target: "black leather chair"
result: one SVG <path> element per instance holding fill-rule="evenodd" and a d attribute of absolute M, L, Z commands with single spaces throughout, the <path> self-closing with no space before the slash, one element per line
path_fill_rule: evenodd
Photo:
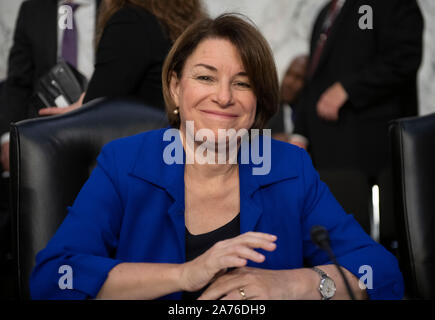
<path fill-rule="evenodd" d="M 10 157 L 11 161 L 11 204 L 13 215 L 13 227 L 16 241 L 15 246 L 19 298 L 25 299 L 30 297 L 28 283 L 30 274 L 35 262 L 35 255 L 44 247 L 60 225 L 67 213 L 67 206 L 71 205 L 96 163 L 96 159 L 103 145 L 115 139 L 166 126 L 167 122 L 164 112 L 130 100 L 110 100 L 98 99 L 90 102 L 81 108 L 68 114 L 24 121 L 11 125 Z"/>
<path fill-rule="evenodd" d="M 405 279 L 406 297 L 412 299 L 435 299 L 435 293 L 435 113 L 427 116 L 400 119 L 393 121 L 390 125 L 390 133 L 395 184 L 396 219 L 399 227 L 399 262 Z"/>
<path fill-rule="evenodd" d="M 10 221 L 9 198 L 9 179 L 4 177 L 0 176 L 0 272 L 4 271 L 2 268 L 7 260 L 7 256 L 10 252 Z M 2 114 L 1 110 L 3 110 L 2 102 L 2 92 L 5 81 L 0 81 L 0 122 L 2 122 Z M 3 167 L 0 163 L 0 174 L 3 174 Z M 0 299 L 2 296 L 2 291 L 0 286 Z M 0 282 L 2 278 L 2 275 L 0 275 Z M 0 131 L 0 136 L 2 133 Z M 1 150 L 0 153 L 1 156 Z"/>

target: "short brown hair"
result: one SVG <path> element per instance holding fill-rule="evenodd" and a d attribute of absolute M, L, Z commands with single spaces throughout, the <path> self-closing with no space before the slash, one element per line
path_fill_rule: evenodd
<path fill-rule="evenodd" d="M 252 128 L 263 129 L 270 118 L 277 112 L 279 103 L 279 89 L 277 72 L 272 52 L 268 43 L 252 22 L 248 22 L 246 17 L 239 14 L 227 14 L 221 15 L 214 19 L 204 18 L 193 24 L 183 32 L 174 44 L 167 57 L 163 66 L 162 77 L 163 92 L 168 119 L 171 126 L 179 128 L 180 124 L 179 115 L 174 114 L 175 105 L 170 92 L 170 82 L 174 71 L 180 80 L 186 60 L 203 40 L 216 38 L 229 40 L 238 50 L 243 64 L 252 86 L 257 99 L 257 109 L 254 123 Z"/>

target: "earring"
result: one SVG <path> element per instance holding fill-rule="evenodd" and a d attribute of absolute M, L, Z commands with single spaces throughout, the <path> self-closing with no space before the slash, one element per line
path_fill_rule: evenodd
<path fill-rule="evenodd" d="M 173 112 L 176 116 L 179 112 L 179 108 L 177 106 L 173 111 Z"/>

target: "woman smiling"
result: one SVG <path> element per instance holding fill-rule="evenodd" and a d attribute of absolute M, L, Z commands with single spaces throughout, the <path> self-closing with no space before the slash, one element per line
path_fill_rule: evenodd
<path fill-rule="evenodd" d="M 272 53 L 266 41 L 253 25 L 237 15 L 226 14 L 213 19 L 204 19 L 191 26 L 178 38 L 165 61 L 163 73 L 163 92 L 171 128 L 152 131 L 111 142 L 103 148 L 96 168 L 78 196 L 63 224 L 44 250 L 39 253 L 31 281 L 31 291 L 34 298 L 171 299 L 348 299 L 346 287 L 339 273 L 324 254 L 310 239 L 310 230 L 315 225 L 323 225 L 329 232 L 333 249 L 356 298 L 389 299 L 401 298 L 403 294 L 403 281 L 395 258 L 366 234 L 351 215 L 346 214 L 317 175 L 306 152 L 298 147 L 272 140 L 271 147 L 271 169 L 268 174 L 254 175 L 252 169 L 256 163 L 212 163 L 166 164 L 162 156 L 168 143 L 163 138 L 166 130 L 177 129 L 180 136 L 174 138 L 188 157 L 203 141 L 195 141 L 193 146 L 186 146 L 187 136 L 206 128 L 218 136 L 219 130 L 244 130 L 261 129 L 276 111 L 278 104 L 278 82 Z M 59 290 L 57 268 L 68 264 L 74 272 L 74 289 Z M 358 279 L 360 267 L 368 265 L 373 269 L 373 286 L 366 287 Z M 196 124 L 192 133 L 186 128 L 188 120 Z M 247 140 L 252 144 L 257 137 Z"/>

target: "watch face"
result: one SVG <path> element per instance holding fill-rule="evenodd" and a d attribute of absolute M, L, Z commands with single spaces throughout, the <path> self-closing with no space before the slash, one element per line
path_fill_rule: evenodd
<path fill-rule="evenodd" d="M 335 293 L 336 289 L 335 284 L 333 280 L 329 278 L 325 278 L 321 280 L 320 288 L 321 294 L 322 294 L 324 298 L 329 299 L 333 297 Z"/>

